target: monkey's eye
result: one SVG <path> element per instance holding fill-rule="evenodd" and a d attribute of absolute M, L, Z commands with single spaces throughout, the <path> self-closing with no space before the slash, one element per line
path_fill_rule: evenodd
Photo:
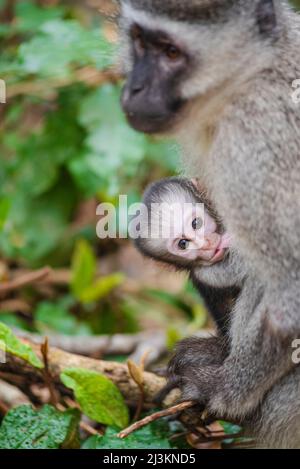
<path fill-rule="evenodd" d="M 178 246 L 180 250 L 184 251 L 188 249 L 190 243 L 189 241 L 185 239 L 181 239 L 178 243 Z"/>
<path fill-rule="evenodd" d="M 164 52 L 167 57 L 171 60 L 174 61 L 179 59 L 180 58 L 182 54 L 180 50 L 175 46 L 171 44 L 169 44 L 164 47 Z"/>
<path fill-rule="evenodd" d="M 203 222 L 201 218 L 195 218 L 192 223 L 192 227 L 194 231 L 201 229 L 203 225 Z"/>

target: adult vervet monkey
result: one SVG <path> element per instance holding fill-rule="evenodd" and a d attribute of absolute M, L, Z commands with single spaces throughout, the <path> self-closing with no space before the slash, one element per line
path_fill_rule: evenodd
<path fill-rule="evenodd" d="M 178 347 L 170 367 L 170 379 L 180 387 L 185 399 L 193 399 L 205 405 L 212 414 L 245 421 L 258 412 L 259 416 L 255 430 L 265 446 L 286 447 L 300 447 L 300 431 L 299 368 L 292 362 L 292 340 L 300 337 L 300 109 L 292 100 L 292 82 L 300 76 L 299 54 L 300 46 L 300 17 L 289 8 L 286 0 L 122 0 L 121 24 L 124 64 L 128 78 L 123 95 L 123 108 L 132 127 L 150 133 L 166 133 L 175 135 L 184 148 L 187 175 L 199 177 L 207 191 L 253 280 L 253 286 L 236 305 L 231 326 L 231 352 L 222 365 L 204 369 L 199 364 L 194 340 Z M 251 298 L 251 292 L 260 288 L 262 293 Z"/>

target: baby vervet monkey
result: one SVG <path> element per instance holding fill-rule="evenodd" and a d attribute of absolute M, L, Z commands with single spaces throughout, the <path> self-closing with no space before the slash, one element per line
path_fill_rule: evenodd
<path fill-rule="evenodd" d="M 136 241 L 136 246 L 145 256 L 173 266 L 178 270 L 184 270 L 188 271 L 190 278 L 202 297 L 218 328 L 218 333 L 225 334 L 228 327 L 228 316 L 239 293 L 242 285 L 242 276 L 233 275 L 234 254 L 230 252 L 231 243 L 230 236 L 225 232 L 214 211 L 207 201 L 204 194 L 197 188 L 197 181 L 193 181 L 183 178 L 168 178 L 154 183 L 146 190 L 143 201 L 147 209 L 147 217 L 141 219 L 139 237 Z"/>

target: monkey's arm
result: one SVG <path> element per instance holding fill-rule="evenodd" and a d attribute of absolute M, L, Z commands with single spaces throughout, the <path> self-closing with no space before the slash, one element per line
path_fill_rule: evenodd
<path fill-rule="evenodd" d="M 204 301 L 209 312 L 216 325 L 219 334 L 227 336 L 229 332 L 231 311 L 240 293 L 241 289 L 235 286 L 222 288 L 214 287 L 199 281 L 193 281 L 195 287 Z"/>

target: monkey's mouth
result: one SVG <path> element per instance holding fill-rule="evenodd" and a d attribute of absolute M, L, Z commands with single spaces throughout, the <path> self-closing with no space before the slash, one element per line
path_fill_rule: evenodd
<path fill-rule="evenodd" d="M 164 132 L 168 131 L 172 124 L 175 125 L 175 114 L 157 115 L 142 115 L 137 113 L 129 112 L 131 113 L 126 113 L 126 117 L 128 122 L 131 126 L 131 127 L 140 132 L 148 134 L 163 134 Z"/>
<path fill-rule="evenodd" d="M 223 234 L 219 243 L 216 247 L 215 253 L 211 260 L 212 264 L 222 261 L 225 257 L 228 252 L 231 245 L 231 239 L 226 233 L 224 236 Z"/>

